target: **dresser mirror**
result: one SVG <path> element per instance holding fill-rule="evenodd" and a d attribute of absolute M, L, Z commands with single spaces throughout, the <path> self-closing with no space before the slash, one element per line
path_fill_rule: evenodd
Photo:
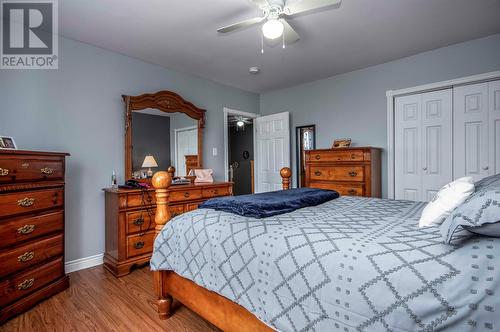
<path fill-rule="evenodd" d="M 177 94 L 169 91 L 162 91 L 152 94 L 145 94 L 137 96 L 123 96 L 126 110 L 125 164 L 126 178 L 141 180 L 150 178 L 155 171 L 166 170 L 170 166 L 175 166 L 175 176 L 186 176 L 192 168 L 202 168 L 202 153 L 203 131 L 205 116 L 205 110 L 200 109 Z"/>

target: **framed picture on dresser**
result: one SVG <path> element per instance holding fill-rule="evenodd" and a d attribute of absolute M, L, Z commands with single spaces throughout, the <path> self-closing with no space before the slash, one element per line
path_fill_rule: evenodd
<path fill-rule="evenodd" d="M 0 149 L 7 150 L 17 150 L 17 147 L 13 138 L 14 137 L 6 136 L 0 136 Z"/>

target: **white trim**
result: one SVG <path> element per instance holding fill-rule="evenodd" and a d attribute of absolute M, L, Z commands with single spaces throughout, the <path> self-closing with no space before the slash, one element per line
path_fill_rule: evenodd
<path fill-rule="evenodd" d="M 224 135 L 224 178 L 226 182 L 229 180 L 229 166 L 228 153 L 229 155 L 228 146 L 229 141 L 228 134 L 228 115 L 231 114 L 239 115 L 247 117 L 254 119 L 260 116 L 259 114 L 251 113 L 237 110 L 224 107 L 223 109 L 224 117 L 223 121 Z M 255 150 L 255 135 L 256 133 L 255 126 L 253 126 L 254 136 L 253 134 L 254 148 L 254 164 L 256 159 Z M 256 183 L 255 173 L 254 175 L 254 180 Z"/>
<path fill-rule="evenodd" d="M 65 272 L 68 273 L 74 272 L 80 270 L 89 268 L 103 264 L 103 258 L 104 254 L 98 254 L 91 256 L 82 258 L 71 261 L 66 262 L 65 265 Z"/>
<path fill-rule="evenodd" d="M 174 128 L 174 145 L 173 158 L 171 158 L 171 163 L 176 169 L 176 176 L 178 176 L 178 172 L 179 168 L 177 164 L 177 148 L 178 150 L 177 141 L 177 136 L 178 132 L 185 131 L 193 130 L 199 128 L 196 126 L 191 126 L 187 127 L 179 128 Z"/>
<path fill-rule="evenodd" d="M 456 86 L 491 81 L 500 79 L 500 70 L 491 72 L 443 81 L 417 86 L 403 89 L 386 91 L 387 103 L 387 124 L 388 146 L 387 150 L 388 170 L 388 177 L 387 181 L 388 185 L 388 198 L 394 199 L 395 195 L 394 180 L 394 118 L 394 103 L 395 97 L 406 95 L 421 93 L 445 89 L 452 88 Z"/>

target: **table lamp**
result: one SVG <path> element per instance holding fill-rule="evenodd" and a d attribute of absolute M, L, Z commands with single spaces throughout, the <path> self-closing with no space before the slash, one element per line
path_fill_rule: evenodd
<path fill-rule="evenodd" d="M 152 155 L 147 155 L 144 160 L 142 166 L 144 168 L 148 168 L 147 175 L 148 178 L 151 178 L 153 175 L 153 171 L 150 169 L 153 167 L 158 167 L 158 165 L 156 161 Z"/>

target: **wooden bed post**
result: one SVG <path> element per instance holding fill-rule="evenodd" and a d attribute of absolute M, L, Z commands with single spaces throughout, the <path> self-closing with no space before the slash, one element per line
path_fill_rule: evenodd
<path fill-rule="evenodd" d="M 288 167 L 284 167 L 280 170 L 280 174 L 282 178 L 282 182 L 283 190 L 287 190 L 290 189 L 291 185 L 290 182 L 290 178 L 292 175 L 291 169 Z"/>
<path fill-rule="evenodd" d="M 172 181 L 171 173 L 163 171 L 161 171 L 154 174 L 152 181 L 152 185 L 154 186 L 156 193 L 156 208 L 155 221 L 156 225 L 155 228 L 156 236 L 159 234 L 163 227 L 171 217 L 168 204 L 169 198 L 169 194 L 168 189 Z M 163 279 L 164 273 L 161 271 L 153 271 L 153 280 L 154 290 L 158 298 L 158 308 L 159 318 L 163 320 L 169 318 L 171 314 L 172 297 L 165 292 L 164 291 L 164 286 Z"/>

